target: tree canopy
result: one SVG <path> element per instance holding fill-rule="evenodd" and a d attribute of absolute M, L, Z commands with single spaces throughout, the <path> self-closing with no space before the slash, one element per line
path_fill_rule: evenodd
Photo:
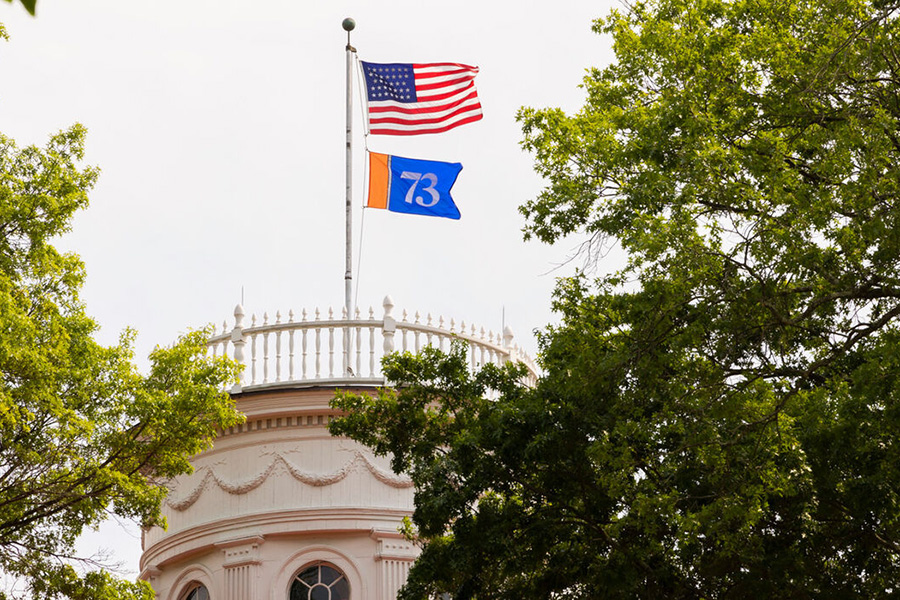
<path fill-rule="evenodd" d="M 187 334 L 170 347 L 157 347 L 152 354 L 149 374 L 141 375 L 132 362 L 132 332 L 125 332 L 117 346 L 104 347 L 92 339 L 98 325 L 87 315 L 79 296 L 85 268 L 76 255 L 59 253 L 52 240 L 70 229 L 73 212 L 85 207 L 99 171 L 79 164 L 83 160 L 85 128 L 76 126 L 53 136 L 45 148 L 18 148 L 12 140 L 0 134 L 0 571 L 20 579 L 25 589 L 0 591 L 0 598 L 152 599 L 148 585 L 125 581 L 73 558 L 73 544 L 85 527 L 94 527 L 111 514 L 138 521 L 142 526 L 165 525 L 159 509 L 166 479 L 192 470 L 187 458 L 212 444 L 217 427 L 229 427 L 241 418 L 225 388 L 236 378 L 237 366 L 225 357 L 206 357 L 206 335 L 202 330 Z"/>
<path fill-rule="evenodd" d="M 522 109 L 523 141 L 547 187 L 522 207 L 526 235 L 548 243 L 574 233 L 599 244 L 619 244 L 628 254 L 627 265 L 609 275 L 562 279 L 553 300 L 562 322 L 540 333 L 542 377 L 531 390 L 517 383 L 518 372 L 510 368 L 468 375 L 460 353 L 389 357 L 385 372 L 399 387 L 372 398 L 344 395 L 334 404 L 350 413 L 332 428 L 392 454 L 395 468 L 408 471 L 416 484 L 416 508 L 409 531 L 424 545 L 402 597 L 410 599 L 447 591 L 455 598 L 881 598 L 895 595 L 900 573 L 900 171 L 900 58 L 898 54 L 898 3 L 869 0 L 704 0 L 647 0 L 595 22 L 595 31 L 611 35 L 617 60 L 586 75 L 584 108 L 571 116 L 557 109 Z"/>

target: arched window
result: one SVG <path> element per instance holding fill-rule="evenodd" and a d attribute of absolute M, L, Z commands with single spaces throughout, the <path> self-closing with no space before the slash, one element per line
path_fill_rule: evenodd
<path fill-rule="evenodd" d="M 334 567 L 324 563 L 316 563 L 303 568 L 293 581 L 290 592 L 290 600 L 349 600 L 349 585 L 345 576 Z"/>
<path fill-rule="evenodd" d="M 194 584 L 193 583 L 194 587 L 190 588 L 186 595 L 182 596 L 183 600 L 209 600 L 210 598 L 208 591 L 206 587 L 200 584 Z"/>

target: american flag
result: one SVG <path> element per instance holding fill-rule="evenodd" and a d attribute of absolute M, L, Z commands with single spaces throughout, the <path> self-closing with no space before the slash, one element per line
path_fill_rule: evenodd
<path fill-rule="evenodd" d="M 396 135 L 409 135 L 439 133 L 482 118 L 482 111 L 473 80 L 479 71 L 477 67 L 454 63 L 432 63 L 420 64 L 398 63 L 371 63 L 362 61 L 367 93 L 369 131 L 373 134 Z"/>

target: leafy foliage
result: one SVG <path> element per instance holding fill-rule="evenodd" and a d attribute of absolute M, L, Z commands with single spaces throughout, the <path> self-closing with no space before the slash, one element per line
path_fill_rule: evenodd
<path fill-rule="evenodd" d="M 20 2 L 25 9 L 34 17 L 36 10 L 36 4 L 37 0 L 20 0 Z M 9 3 L 13 3 L 13 0 L 5 0 Z"/>
<path fill-rule="evenodd" d="M 204 331 L 189 333 L 171 347 L 157 347 L 151 355 L 150 373 L 143 377 L 132 364 L 131 332 L 124 333 L 118 346 L 102 347 L 91 338 L 98 326 L 86 314 L 77 294 L 84 276 L 83 265 L 76 255 L 59 253 L 50 241 L 70 228 L 73 212 L 88 205 L 87 193 L 99 174 L 95 168 L 79 168 L 84 148 L 85 128 L 77 126 L 53 136 L 46 148 L 20 148 L 0 134 L 0 570 L 25 579 L 31 598 L 151 599 L 149 586 L 119 581 L 101 570 L 80 576 L 70 560 L 74 542 L 85 527 L 95 526 L 110 513 L 139 521 L 143 526 L 165 525 L 159 511 L 166 479 L 192 470 L 187 458 L 212 444 L 216 429 L 236 423 L 240 418 L 228 394 L 222 391 L 236 376 L 236 366 L 228 359 L 206 357 Z"/>
<path fill-rule="evenodd" d="M 533 390 L 516 385 L 511 373 L 497 381 L 500 397 L 492 402 L 472 398 L 482 392 L 463 372 L 443 381 L 433 374 L 459 358 L 432 354 L 405 370 L 389 360 L 390 378 L 408 388 L 335 403 L 352 414 L 334 429 L 395 455 L 395 466 L 408 469 L 418 489 L 413 524 L 424 547 L 403 598 L 422 598 L 447 590 L 456 598 L 881 598 L 894 596 L 900 575 L 900 335 L 900 59 L 897 52 L 899 3 L 861 0 L 648 1 L 596 22 L 596 32 L 612 34 L 617 62 L 586 75 L 586 105 L 574 116 L 555 109 L 520 111 L 524 141 L 548 187 L 522 208 L 526 235 L 549 243 L 574 232 L 623 247 L 630 257 L 626 268 L 592 282 L 584 275 L 560 282 L 554 302 L 563 322 L 541 333 L 543 376 Z M 465 396 L 463 418 L 440 407 Z"/>

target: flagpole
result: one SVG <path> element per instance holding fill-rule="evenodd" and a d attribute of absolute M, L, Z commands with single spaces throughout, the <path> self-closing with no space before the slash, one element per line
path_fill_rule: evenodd
<path fill-rule="evenodd" d="M 342 27 L 347 33 L 346 58 L 346 173 L 345 177 L 346 213 L 346 221 L 345 244 L 346 248 L 345 265 L 345 310 L 347 319 L 353 319 L 352 284 L 352 89 L 353 57 L 356 50 L 350 43 L 350 33 L 355 27 L 355 21 L 351 18 L 345 18 L 342 23 Z M 348 328 L 345 328 L 344 361 L 344 375 L 348 375 L 350 370 Z"/>

